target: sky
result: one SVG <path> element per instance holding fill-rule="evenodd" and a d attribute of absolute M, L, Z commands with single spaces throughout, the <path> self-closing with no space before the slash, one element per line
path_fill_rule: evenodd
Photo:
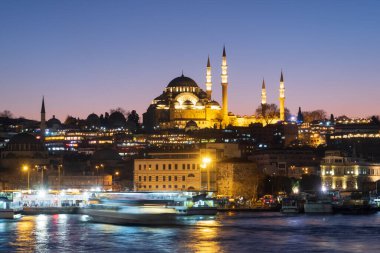
<path fill-rule="evenodd" d="M 300 105 L 304 111 L 323 109 L 329 114 L 362 117 L 380 114 L 380 1 L 303 1 L 299 0 L 227 1 L 181 1 L 157 0 L 124 1 L 111 0 L 23 1 L 1 0 L 0 5 L 0 111 L 9 110 L 15 115 L 39 120 L 42 96 L 45 96 L 47 119 L 54 115 L 62 121 L 69 115 L 84 118 L 91 113 L 103 113 L 117 107 L 144 113 L 153 99 L 160 94 L 170 81 L 183 73 L 193 79 L 204 89 L 207 57 L 211 59 L 213 82 L 213 98 L 221 103 L 220 67 L 223 45 L 226 45 L 229 79 L 229 110 L 238 115 L 252 115 L 260 103 L 261 83 L 265 77 L 268 103 L 278 103 L 278 91 L 281 68 L 283 70 L 286 90 L 286 107 L 296 114 Z"/>

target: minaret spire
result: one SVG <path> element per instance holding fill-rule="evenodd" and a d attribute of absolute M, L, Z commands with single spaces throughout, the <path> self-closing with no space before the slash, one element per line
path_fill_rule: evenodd
<path fill-rule="evenodd" d="M 221 78 L 222 82 L 221 81 L 222 89 L 222 114 L 223 122 L 225 126 L 228 125 L 228 80 L 227 67 L 228 69 L 227 60 L 225 46 L 223 48 L 222 62 L 221 69 L 222 70 L 221 74 Z"/>
<path fill-rule="evenodd" d="M 280 119 L 281 121 L 285 121 L 285 90 L 283 74 L 282 70 L 281 69 L 280 86 L 279 93 L 280 111 Z"/>
<path fill-rule="evenodd" d="M 212 87 L 212 82 L 211 67 L 209 55 L 208 57 L 206 71 L 206 87 L 207 99 L 211 101 Z"/>
<path fill-rule="evenodd" d="M 264 105 L 266 104 L 267 97 L 266 93 L 266 89 L 264 77 L 262 83 L 261 99 L 261 104 Z"/>
<path fill-rule="evenodd" d="M 45 113 L 45 108 L 44 97 L 43 95 L 41 110 L 41 115 L 40 132 L 40 139 L 43 141 L 45 137 L 46 122 Z"/>

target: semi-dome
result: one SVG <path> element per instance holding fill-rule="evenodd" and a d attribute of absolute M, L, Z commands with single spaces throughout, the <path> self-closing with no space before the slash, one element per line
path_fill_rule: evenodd
<path fill-rule="evenodd" d="M 203 106 L 204 104 L 200 101 L 199 100 L 196 104 L 196 106 Z"/>
<path fill-rule="evenodd" d="M 209 102 L 208 101 L 207 105 L 220 106 L 218 102 L 214 100 L 213 100 Z"/>
<path fill-rule="evenodd" d="M 174 79 L 169 83 L 167 87 L 198 87 L 197 83 L 192 79 L 183 75 Z"/>
<path fill-rule="evenodd" d="M 193 104 L 190 100 L 187 100 L 183 102 L 183 105 L 190 106 L 194 105 Z"/>

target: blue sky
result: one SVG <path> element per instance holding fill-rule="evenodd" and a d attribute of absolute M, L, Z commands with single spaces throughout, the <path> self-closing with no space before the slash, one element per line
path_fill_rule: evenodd
<path fill-rule="evenodd" d="M 185 75 L 194 79 L 200 87 L 205 87 L 205 68 L 208 54 L 211 60 L 213 79 L 213 98 L 221 101 L 220 70 L 222 47 L 226 45 L 229 69 L 229 109 L 237 115 L 252 115 L 260 102 L 260 92 L 262 77 L 266 80 L 268 102 L 277 103 L 280 72 L 283 68 L 286 91 L 286 106 L 295 114 L 300 105 L 304 110 L 323 109 L 335 115 L 344 114 L 355 117 L 379 114 L 380 71 L 380 1 L 147 1 L 10 1 L 2 0 L 0 6 L 0 111 L 8 109 L 18 116 L 38 119 L 42 95 L 45 95 L 48 119 L 54 114 L 63 121 L 67 115 L 84 117 L 93 112 L 100 114 L 113 108 L 120 107 L 130 110 L 136 109 L 140 115 L 145 111 L 152 99 L 161 93 L 165 86 L 183 70 Z"/>

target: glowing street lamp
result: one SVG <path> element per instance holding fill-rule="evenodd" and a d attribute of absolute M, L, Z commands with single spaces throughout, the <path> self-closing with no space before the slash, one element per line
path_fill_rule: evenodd
<path fill-rule="evenodd" d="M 207 169 L 207 191 L 210 191 L 210 170 L 208 165 L 212 162 L 212 159 L 209 157 L 203 157 L 202 160 L 201 168 L 206 169 Z"/>
<path fill-rule="evenodd" d="M 23 165 L 22 170 L 26 172 L 27 172 L 27 178 L 28 188 L 28 192 L 30 189 L 30 170 L 28 166 L 27 165 Z"/>

